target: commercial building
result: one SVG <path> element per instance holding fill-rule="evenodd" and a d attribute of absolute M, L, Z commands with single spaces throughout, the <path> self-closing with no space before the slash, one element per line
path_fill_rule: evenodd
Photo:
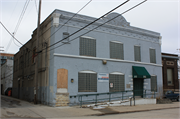
<path fill-rule="evenodd" d="M 75 14 L 60 10 L 54 10 L 40 26 L 40 33 L 39 48 L 42 52 L 38 54 L 40 58 L 39 59 L 38 89 L 37 93 L 39 102 L 52 106 L 65 106 L 69 104 L 75 104 L 79 103 L 77 98 L 71 95 L 100 93 L 130 90 L 142 90 L 139 92 L 135 92 L 135 96 L 142 96 L 143 92 L 143 89 L 148 89 L 150 93 L 155 91 L 157 97 L 161 95 L 163 89 L 162 80 L 161 46 L 161 37 L 159 33 L 131 26 L 129 22 L 121 15 L 115 19 L 110 21 L 102 26 L 101 27 L 97 27 L 120 14 L 116 13 L 112 13 L 100 20 L 85 28 L 71 37 L 68 36 L 95 20 L 97 18 L 81 15 L 77 15 L 71 19 L 66 25 L 63 24 Z M 15 54 L 15 62 L 13 85 L 13 96 L 23 99 L 33 101 L 34 97 L 34 88 L 35 84 L 34 77 L 34 60 L 36 57 L 36 30 L 32 33 L 32 37 L 25 45 L 20 48 L 19 52 Z M 67 38 L 56 45 L 52 45 L 62 39 Z M 83 34 L 91 30 L 96 27 L 98 28 L 86 34 Z"/>
<path fill-rule="evenodd" d="M 12 88 L 13 76 L 13 64 L 14 54 L 4 53 L 0 53 L 1 61 L 1 94 L 5 94 L 5 92 L 9 89 L 7 88 Z"/>
<path fill-rule="evenodd" d="M 163 68 L 162 66 L 163 76 L 163 91 L 166 92 L 167 90 L 178 91 L 179 91 L 179 86 L 178 71 L 178 62 L 179 58 L 178 55 L 174 54 L 162 53 L 162 62 Z"/>

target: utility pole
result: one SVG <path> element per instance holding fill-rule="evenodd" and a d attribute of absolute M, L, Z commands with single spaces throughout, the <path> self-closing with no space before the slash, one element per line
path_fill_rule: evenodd
<path fill-rule="evenodd" d="M 37 97 L 38 99 L 38 69 L 39 63 L 38 59 L 39 55 L 38 52 L 39 54 L 39 48 L 38 50 L 39 46 L 39 37 L 40 23 L 41 9 L 41 0 L 39 0 L 39 8 L 38 12 L 39 10 L 38 15 L 38 19 L 37 28 L 37 32 L 36 47 L 36 51 L 35 56 L 36 54 L 35 63 L 35 78 L 34 82 L 35 80 L 34 94 L 34 104 L 37 104 L 38 102 Z"/>

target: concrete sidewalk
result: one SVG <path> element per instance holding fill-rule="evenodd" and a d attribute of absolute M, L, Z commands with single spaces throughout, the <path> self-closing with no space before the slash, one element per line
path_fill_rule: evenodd
<path fill-rule="evenodd" d="M 139 112 L 155 110 L 159 110 L 177 108 L 178 111 L 180 108 L 180 102 L 174 102 L 171 104 L 159 104 L 147 105 L 127 106 L 105 107 L 107 108 L 102 109 L 98 109 L 94 110 L 91 106 L 91 108 L 80 108 L 79 106 L 71 107 L 52 107 L 41 105 L 35 105 L 31 103 L 24 101 L 20 100 L 10 97 L 5 96 L 1 96 L 1 118 L 45 118 L 63 118 L 68 117 L 68 118 L 93 116 L 94 115 L 98 116 L 102 115 L 115 114 L 126 113 Z"/>
<path fill-rule="evenodd" d="M 119 106 L 107 107 L 104 109 L 98 110 L 102 112 L 101 114 L 93 114 L 98 116 L 103 115 L 114 114 L 129 113 L 140 112 L 147 111 L 156 110 L 171 109 L 178 108 L 176 109 L 180 110 L 180 102 L 174 102 L 171 104 L 158 104 L 144 105 L 128 106 Z M 106 110 L 110 110 L 109 112 L 107 111 L 103 111 Z"/>

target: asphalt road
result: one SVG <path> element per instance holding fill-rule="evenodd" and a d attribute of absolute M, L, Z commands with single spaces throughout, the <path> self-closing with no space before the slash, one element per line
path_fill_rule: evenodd
<path fill-rule="evenodd" d="M 153 111 L 141 112 L 130 113 L 122 114 L 114 114 L 110 115 L 98 116 L 92 116 L 80 117 L 70 118 L 73 119 L 180 119 L 180 112 L 179 108 L 175 109 L 171 109 L 157 110 Z M 48 119 L 59 119 L 57 118 L 45 118 Z M 66 118 L 59 118 L 62 119 L 68 119 Z"/>

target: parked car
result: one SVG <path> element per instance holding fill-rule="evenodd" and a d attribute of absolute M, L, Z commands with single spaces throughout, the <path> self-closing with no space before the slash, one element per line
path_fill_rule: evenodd
<path fill-rule="evenodd" d="M 167 98 L 171 100 L 176 99 L 178 102 L 179 100 L 179 93 L 175 93 L 172 91 L 167 91 L 164 96 L 164 98 Z"/>

